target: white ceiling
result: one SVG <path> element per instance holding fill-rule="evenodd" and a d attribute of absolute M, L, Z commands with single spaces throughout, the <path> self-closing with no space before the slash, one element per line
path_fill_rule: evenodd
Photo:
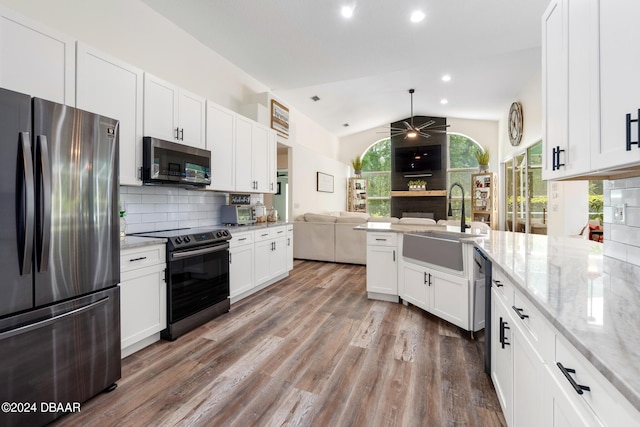
<path fill-rule="evenodd" d="M 540 69 L 541 17 L 549 0 L 211 0 L 142 0 L 147 4 L 271 89 L 273 94 L 338 136 L 344 136 L 409 117 L 411 104 L 408 89 L 414 88 L 414 114 L 419 115 L 494 120 L 501 118 L 527 82 Z M 353 17 L 348 21 L 340 15 L 341 5 L 349 3 L 356 5 Z M 416 25 L 408 20 L 414 9 L 421 9 L 427 17 Z M 452 78 L 447 84 L 440 79 L 443 74 L 450 74 Z M 446 106 L 439 103 L 442 97 L 450 100 Z M 317 103 L 309 99 L 315 95 L 321 98 Z"/>

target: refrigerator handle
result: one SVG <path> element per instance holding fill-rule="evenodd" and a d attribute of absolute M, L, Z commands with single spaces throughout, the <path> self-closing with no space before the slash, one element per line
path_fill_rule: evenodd
<path fill-rule="evenodd" d="M 47 271 L 48 267 L 51 232 L 51 194 L 52 190 L 51 175 L 51 166 L 47 138 L 44 134 L 37 137 L 36 154 L 37 179 L 36 186 L 38 195 L 36 195 L 39 205 L 37 212 L 39 216 L 37 219 L 39 225 L 38 230 L 39 234 L 36 239 L 38 243 L 37 250 L 38 272 Z"/>
<path fill-rule="evenodd" d="M 20 262 L 20 275 L 31 275 L 34 235 L 35 200 L 34 191 L 34 183 L 33 164 L 30 137 L 29 132 L 20 132 L 20 142 L 22 162 L 22 170 L 23 178 L 20 182 L 23 188 L 17 192 L 22 198 L 22 211 L 20 216 L 19 233 L 21 233 L 22 243 L 21 248 L 22 250 Z"/>

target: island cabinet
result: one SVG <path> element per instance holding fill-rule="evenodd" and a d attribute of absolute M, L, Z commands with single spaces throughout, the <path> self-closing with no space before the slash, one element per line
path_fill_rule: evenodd
<path fill-rule="evenodd" d="M 0 7 L 0 87 L 71 106 L 75 106 L 75 40 L 69 36 L 50 29 L 12 11 Z"/>
<path fill-rule="evenodd" d="M 542 314 L 525 294 L 515 287 L 498 265 L 494 263 L 491 308 L 491 377 L 508 426 L 640 426 L 640 414 L 595 368 Z"/>
<path fill-rule="evenodd" d="M 89 111 L 119 120 L 119 181 L 121 185 L 141 185 L 139 170 L 142 165 L 142 151 L 143 125 L 142 121 L 143 101 L 143 71 L 84 44 L 78 42 L 77 47 L 76 76 L 76 106 L 81 109 Z"/>
<path fill-rule="evenodd" d="M 398 246 L 398 234 L 391 232 L 367 232 L 366 267 L 366 286 L 369 299 L 375 299 L 394 302 L 398 302 Z"/>
<path fill-rule="evenodd" d="M 185 90 L 148 73 L 144 74 L 144 135 L 203 149 L 205 148 L 205 115 L 206 103 L 205 98 Z"/>
<path fill-rule="evenodd" d="M 399 294 L 402 299 L 425 310 L 466 330 L 470 330 L 469 317 L 469 283 L 467 278 L 445 273 L 435 268 L 408 261 L 404 259 L 401 264 Z"/>
<path fill-rule="evenodd" d="M 167 292 L 165 278 L 166 258 L 166 250 L 164 244 L 121 250 L 121 281 L 120 285 L 121 295 L 121 357 L 125 357 L 160 339 L 160 331 L 166 328 Z"/>

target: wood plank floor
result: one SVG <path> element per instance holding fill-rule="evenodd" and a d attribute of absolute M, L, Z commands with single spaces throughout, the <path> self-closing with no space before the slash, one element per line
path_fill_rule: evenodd
<path fill-rule="evenodd" d="M 99 395 L 82 405 L 81 412 L 62 417 L 55 426 L 149 426 L 153 425 L 220 426 L 506 426 L 493 386 L 483 370 L 482 340 L 472 341 L 467 333 L 412 306 L 367 300 L 364 266 L 297 261 L 288 278 L 232 306 L 232 310 L 173 342 L 161 341 L 123 360 L 122 378 L 116 391 Z"/>

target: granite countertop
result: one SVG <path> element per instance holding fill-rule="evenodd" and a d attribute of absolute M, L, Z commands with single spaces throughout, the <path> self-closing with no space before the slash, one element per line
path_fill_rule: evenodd
<path fill-rule="evenodd" d="M 424 225 L 406 224 L 383 222 L 368 222 L 354 226 L 354 230 L 381 232 L 389 232 L 404 233 L 417 231 L 434 230 L 446 231 L 447 227 L 443 225 Z"/>
<path fill-rule="evenodd" d="M 161 244 L 165 244 L 168 240 L 164 238 L 153 238 L 127 235 L 124 239 L 120 241 L 120 249 L 123 250 L 130 249 L 147 246 Z"/>
<path fill-rule="evenodd" d="M 488 240 L 477 240 L 475 244 L 487 255 L 492 262 L 500 267 L 518 290 L 525 294 L 554 327 L 610 381 L 629 401 L 636 409 L 640 410 L 640 321 L 638 312 L 640 307 L 640 287 L 636 279 L 640 276 L 640 267 L 603 256 L 604 245 L 582 239 L 496 231 L 491 231 Z"/>

